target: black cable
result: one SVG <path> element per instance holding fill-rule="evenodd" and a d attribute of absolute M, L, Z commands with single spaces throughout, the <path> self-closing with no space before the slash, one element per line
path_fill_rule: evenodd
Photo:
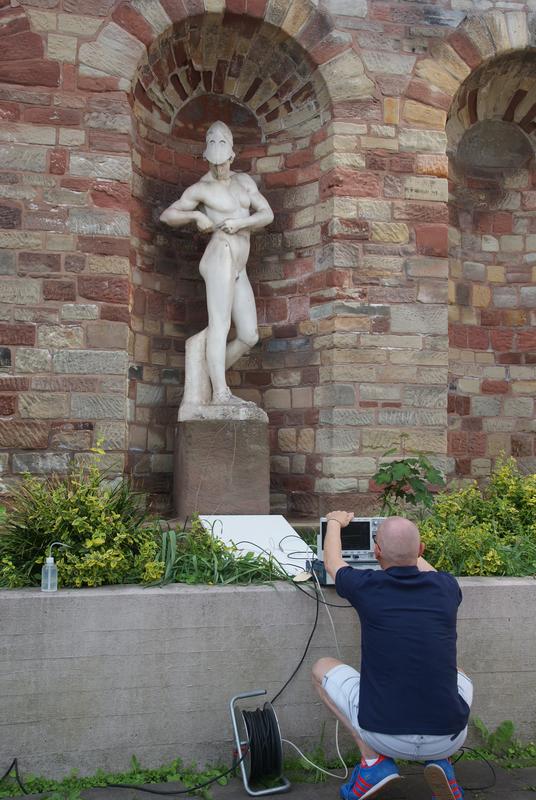
<path fill-rule="evenodd" d="M 122 788 L 129 789 L 152 794 L 168 796 L 186 794 L 190 793 L 210 785 L 234 771 L 244 759 L 249 749 L 248 747 L 239 760 L 235 761 L 229 769 L 205 782 L 183 790 L 171 790 L 173 791 L 151 789 L 134 784 L 107 783 L 105 787 Z"/>
<path fill-rule="evenodd" d="M 26 795 L 30 794 L 21 779 L 18 767 L 18 759 L 14 758 L 10 765 L 4 773 L 0 778 L 0 784 L 7 778 L 8 778 L 13 769 L 15 772 L 15 779 L 18 785 L 22 792 Z"/>
<path fill-rule="evenodd" d="M 287 687 L 297 673 L 304 661 L 317 626 L 319 615 L 320 599 L 317 593 L 316 600 L 316 610 L 314 624 L 309 636 L 302 656 L 296 667 L 288 679 L 283 686 L 272 699 L 270 703 L 274 704 Z"/>
<path fill-rule="evenodd" d="M 250 771 L 249 778 L 252 782 L 270 776 L 279 777 L 282 770 L 282 752 L 281 739 L 276 717 L 270 704 L 266 702 L 262 710 L 258 708 L 254 711 L 243 710 L 242 712 L 249 742 L 250 762 Z"/>
<path fill-rule="evenodd" d="M 496 772 L 493 766 L 486 757 L 482 755 L 479 751 L 469 747 L 462 747 L 461 750 L 462 751 L 454 763 L 454 764 L 462 758 L 465 751 L 470 751 L 479 755 L 480 760 L 484 761 L 489 768 L 492 774 L 492 782 L 485 786 L 468 786 L 462 787 L 469 791 L 483 791 L 493 787 L 496 783 L 497 779 Z"/>

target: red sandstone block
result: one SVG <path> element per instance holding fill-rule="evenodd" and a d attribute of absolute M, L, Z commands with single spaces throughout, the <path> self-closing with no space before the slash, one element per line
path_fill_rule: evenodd
<path fill-rule="evenodd" d="M 493 327 L 503 325 L 504 323 L 503 315 L 501 311 L 502 310 L 490 308 L 492 309 L 481 309 L 481 324 L 487 326 Z"/>
<path fill-rule="evenodd" d="M 125 210 L 129 209 L 131 202 L 131 192 L 130 188 L 127 184 L 103 181 L 94 183 L 91 192 L 91 198 L 94 204 L 99 207 L 103 207 L 120 208 Z"/>
<path fill-rule="evenodd" d="M 30 26 L 29 20 L 23 8 L 20 7 L 10 8 L 10 2 L 7 0 L 1 0 L 0 5 L 0 23 L 2 36 L 6 38 L 20 33 L 29 30 Z"/>
<path fill-rule="evenodd" d="M 448 253 L 448 226 L 445 224 L 436 224 L 434 225 L 417 225 L 415 229 L 417 248 L 417 252 L 426 255 L 440 257 L 447 257 Z"/>
<path fill-rule="evenodd" d="M 332 31 L 321 41 L 310 50 L 308 54 L 316 65 L 320 65 L 325 63 L 344 51 L 347 47 L 346 42 L 342 42 L 336 33 Z"/>
<path fill-rule="evenodd" d="M 461 419 L 461 430 L 471 432 L 482 431 L 483 425 L 483 421 L 481 417 L 472 417 L 468 416 Z"/>
<path fill-rule="evenodd" d="M 82 252 L 100 255 L 107 255 L 130 256 L 130 238 L 89 236 L 78 236 L 78 242 L 79 248 Z"/>
<path fill-rule="evenodd" d="M 481 384 L 481 389 L 482 393 L 487 394 L 506 394 L 510 391 L 510 386 L 507 381 L 484 379 Z"/>
<path fill-rule="evenodd" d="M 513 342 L 513 331 L 508 329 L 495 329 L 490 332 L 491 347 L 496 352 L 512 350 Z"/>
<path fill-rule="evenodd" d="M 284 321 L 288 319 L 288 313 L 287 300 L 280 298 L 268 298 L 265 302 L 265 321 L 269 323 Z"/>
<path fill-rule="evenodd" d="M 298 322 L 309 318 L 309 312 L 310 302 L 308 297 L 302 296 L 292 297 L 289 299 L 288 318 L 290 322 Z"/>
<path fill-rule="evenodd" d="M 0 63 L 0 81 L 20 85 L 37 86 L 58 87 L 60 84 L 60 67 L 59 62 L 42 60 L 43 61 L 15 61 Z"/>
<path fill-rule="evenodd" d="M 468 435 L 466 432 L 458 431 L 448 431 L 448 451 L 450 455 L 457 456 L 463 456 L 467 454 L 468 448 Z"/>
<path fill-rule="evenodd" d="M 450 96 L 434 87 L 424 80 L 419 79 L 415 79 L 409 84 L 406 95 L 409 98 L 430 106 L 440 108 L 448 111 L 450 107 L 452 100 Z"/>
<path fill-rule="evenodd" d="M 99 77 L 78 75 L 77 84 L 78 89 L 93 92 L 111 92 L 119 90 L 119 79 L 110 77 Z"/>
<path fill-rule="evenodd" d="M 494 215 L 488 212 L 477 212 L 475 216 L 475 221 L 477 230 L 481 233 L 491 233 L 493 229 L 493 221 Z"/>
<path fill-rule="evenodd" d="M 21 227 L 21 209 L 17 206 L 5 203 L 0 203 L 0 228 L 5 229 L 7 228 L 12 229 Z"/>
<path fill-rule="evenodd" d="M 468 348 L 478 350 L 487 350 L 489 347 L 489 332 L 479 327 L 467 326 L 467 336 Z"/>
<path fill-rule="evenodd" d="M 390 158 L 389 163 L 390 169 L 395 172 L 404 173 L 413 173 L 415 169 L 415 156 L 412 154 L 399 154 Z"/>
<path fill-rule="evenodd" d="M 310 164 L 313 159 L 312 146 L 286 155 L 285 162 L 287 168 L 304 167 Z"/>
<path fill-rule="evenodd" d="M 148 292 L 146 296 L 147 303 L 146 312 L 147 315 L 153 317 L 162 317 L 164 313 L 166 302 L 166 297 L 162 294 L 154 292 Z"/>
<path fill-rule="evenodd" d="M 30 382 L 28 378 L 15 377 L 4 375 L 1 382 L 1 387 L 3 391 L 14 392 L 27 391 L 30 386 Z"/>
<path fill-rule="evenodd" d="M 320 196 L 322 200 L 334 195 L 340 195 L 358 197 L 378 197 L 380 194 L 380 181 L 379 176 L 371 172 L 359 171 L 347 169 L 338 168 L 330 171 L 321 177 L 320 182 Z"/>
<path fill-rule="evenodd" d="M 75 285 L 73 281 L 63 280 L 45 280 L 43 284 L 43 296 L 45 300 L 59 300 L 72 301 L 76 299 Z"/>
<path fill-rule="evenodd" d="M 507 365 L 505 364 L 519 365 L 523 363 L 523 354 L 516 352 L 508 352 L 504 353 L 501 353 L 496 356 L 496 363 Z M 527 360 L 526 364 L 527 363 L 534 363 Z"/>
<path fill-rule="evenodd" d="M 387 171 L 389 167 L 389 156 L 385 154 L 379 153 L 373 151 L 369 151 L 366 155 L 366 166 L 368 170 L 377 171 Z"/>
<path fill-rule="evenodd" d="M 484 456 L 486 452 L 487 434 L 483 432 L 468 432 L 468 441 L 467 454 L 475 457 Z"/>
<path fill-rule="evenodd" d="M 285 325 L 280 325 L 274 329 L 274 338 L 293 338 L 298 336 L 298 330 L 297 325 L 293 324 L 287 324 Z"/>
<path fill-rule="evenodd" d="M 67 170 L 68 154 L 67 150 L 61 149 L 51 150 L 49 156 L 49 170 L 51 174 L 65 174 L 66 170 Z"/>
<path fill-rule="evenodd" d="M 536 349 L 536 331 L 525 331 L 517 334 L 517 346 L 519 351 L 523 351 L 532 350 Z"/>
<path fill-rule="evenodd" d="M 23 113 L 23 120 L 30 123 L 66 126 L 75 126 L 79 127 L 81 124 L 81 111 L 77 109 L 60 108 L 55 106 L 53 107 L 35 107 L 27 109 Z"/>
<path fill-rule="evenodd" d="M 0 345 L 35 345 L 36 333 L 35 325 L 0 323 Z"/>
<path fill-rule="evenodd" d="M 80 276 L 78 279 L 78 287 L 79 293 L 82 297 L 99 301 L 103 301 L 111 303 L 124 304 L 128 303 L 129 295 L 129 283 L 128 278 L 116 277 L 113 278 L 109 277 L 104 278 L 98 277 Z"/>
<path fill-rule="evenodd" d="M 496 212 L 491 215 L 492 221 L 492 229 L 494 234 L 511 234 L 513 230 L 513 216 L 511 213 L 503 212 Z"/>
<path fill-rule="evenodd" d="M 11 102 L 0 102 L 0 121 L 15 121 L 20 119 L 20 107 L 17 103 Z"/>
<path fill-rule="evenodd" d="M 14 35 L 6 35 L 2 26 L 2 46 L 0 49 L 0 62 L 18 61 L 42 58 L 44 54 L 42 37 L 38 34 L 27 31 L 17 33 Z"/>
<path fill-rule="evenodd" d="M 101 305 L 101 319 L 104 320 L 121 322 L 130 323 L 130 314 L 128 307 L 119 305 Z"/>
<path fill-rule="evenodd" d="M 15 414 L 16 408 L 16 396 L 10 395 L 0 395 L 0 416 L 11 416 Z"/>
<path fill-rule="evenodd" d="M 471 40 L 463 33 L 459 31 L 456 31 L 448 37 L 448 42 L 456 51 L 468 65 L 472 70 L 481 64 L 482 58 L 481 54 Z"/>
<path fill-rule="evenodd" d="M 263 18 L 264 16 L 268 0 L 247 0 L 247 14 L 252 17 Z"/>
<path fill-rule="evenodd" d="M 112 18 L 117 24 L 148 46 L 153 40 L 153 32 L 148 22 L 129 4 L 124 2 L 112 13 Z"/>
<path fill-rule="evenodd" d="M 77 82 L 78 70 L 76 65 L 72 64 L 63 63 L 63 76 L 62 87 L 64 91 L 73 92 L 77 89 Z"/>

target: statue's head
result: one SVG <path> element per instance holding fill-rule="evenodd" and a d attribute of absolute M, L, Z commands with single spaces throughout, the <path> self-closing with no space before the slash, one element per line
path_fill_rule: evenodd
<path fill-rule="evenodd" d="M 206 135 L 206 147 L 203 156 L 209 163 L 217 166 L 223 164 L 229 160 L 233 160 L 235 156 L 233 149 L 233 137 L 230 129 L 223 121 L 217 121 L 208 128 Z"/>

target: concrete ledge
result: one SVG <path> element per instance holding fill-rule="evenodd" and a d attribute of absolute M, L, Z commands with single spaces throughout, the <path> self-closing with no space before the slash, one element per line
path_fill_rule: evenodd
<path fill-rule="evenodd" d="M 84 775 L 100 768 L 110 771 L 126 768 L 133 753 L 146 765 L 156 765 L 177 757 L 202 763 L 231 759 L 231 728 L 227 708 L 230 697 L 239 692 L 264 687 L 270 699 L 290 675 L 301 655 L 314 620 L 315 604 L 288 584 L 270 586 L 216 587 L 175 585 L 159 589 L 126 586 L 64 591 L 48 596 L 37 590 L 0 591 L 0 690 L 2 713 L 0 720 L 0 770 L 17 756 L 22 771 L 58 777 L 76 768 Z M 459 617 L 459 663 L 475 681 L 474 713 L 490 727 L 511 718 L 519 737 L 536 739 L 536 581 L 529 579 L 460 578 L 464 598 Z M 337 653 L 327 614 L 322 607 L 319 626 L 304 666 L 276 704 L 283 736 L 305 746 L 318 743 L 326 717 L 310 687 L 310 665 L 318 656 Z M 359 628 L 354 610 L 334 608 L 332 612 L 343 659 L 359 665 Z M 330 745 L 334 726 L 329 722 L 325 738 Z M 325 590 L 329 599 L 338 602 L 333 589 Z"/>

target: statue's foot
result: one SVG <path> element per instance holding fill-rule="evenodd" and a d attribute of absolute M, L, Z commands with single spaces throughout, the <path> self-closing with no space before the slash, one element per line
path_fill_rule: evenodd
<path fill-rule="evenodd" d="M 254 406 L 255 403 L 245 400 L 232 394 L 228 387 L 225 391 L 213 393 L 212 404 L 217 405 L 247 406 Z"/>

